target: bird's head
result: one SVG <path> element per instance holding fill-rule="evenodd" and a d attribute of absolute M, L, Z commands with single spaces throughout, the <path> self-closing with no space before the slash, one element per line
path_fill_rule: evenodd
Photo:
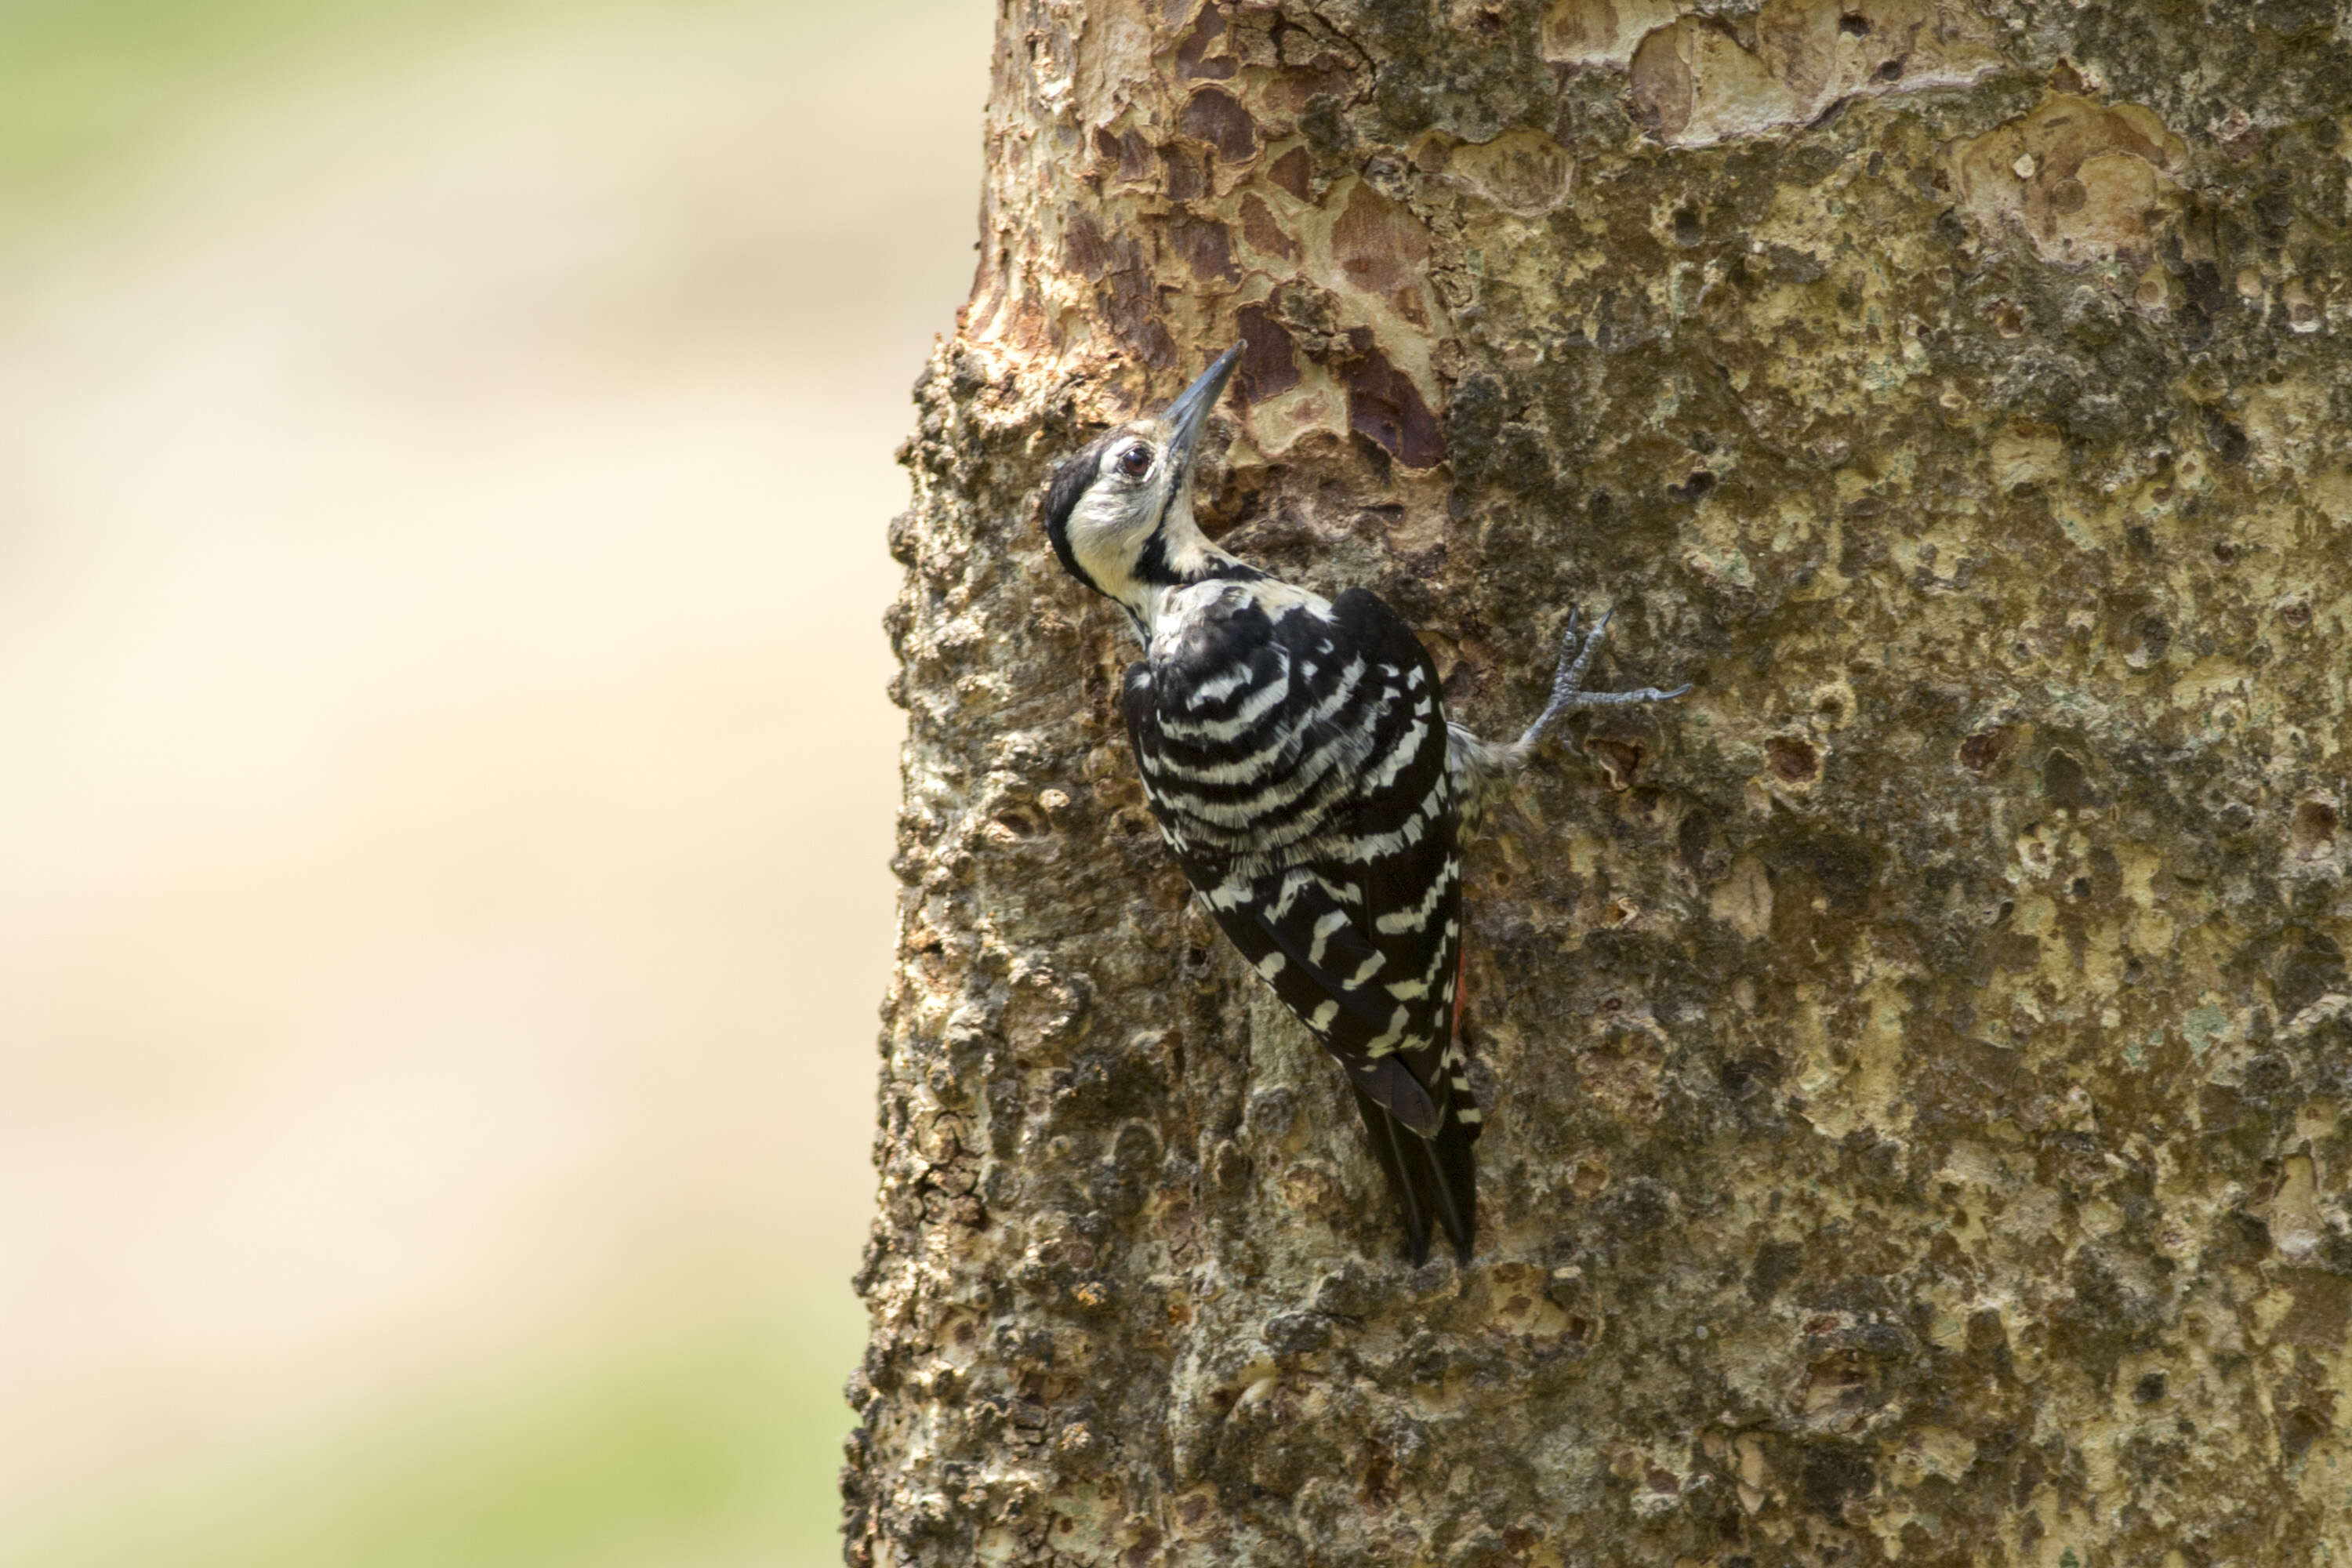
<path fill-rule="evenodd" d="M 1210 412 L 1231 377 L 1244 345 L 1236 343 L 1215 361 L 1161 414 L 1113 427 L 1059 466 L 1050 482 L 1045 507 L 1045 530 L 1063 567 L 1082 583 L 1120 604 L 1147 635 L 1165 590 L 1236 569 L 1240 563 L 1208 542 L 1193 519 L 1193 468 L 1200 437 Z"/>

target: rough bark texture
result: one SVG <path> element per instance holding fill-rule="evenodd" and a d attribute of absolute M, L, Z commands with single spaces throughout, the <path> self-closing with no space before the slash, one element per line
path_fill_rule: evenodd
<path fill-rule="evenodd" d="M 2323 0 L 1791 0 L 1679 7 L 1670 0 L 1006 0 L 998 33 L 975 296 L 919 382 L 914 508 L 892 531 L 908 580 L 891 618 L 908 712 L 901 965 L 885 1011 L 881 1212 L 862 1283 L 875 1322 L 845 1484 L 854 1563 L 2304 1564 L 2350 1553 L 2352 1025 L 2344 785 L 2352 573 L 2352 10 Z M 1698 683 L 1675 708 L 1580 722 L 1473 858 L 1471 1030 L 1488 1116 L 1477 1261 L 1410 1269 L 1334 1072 L 1198 915 L 1149 824 L 1113 700 L 1130 647 L 1117 616 L 1055 569 L 1034 512 L 1050 464 L 1103 422 L 1161 398 L 1237 334 L 1251 343 L 1205 516 L 1228 547 L 1307 585 L 1373 587 L 1423 631 L 1459 715 L 1499 733 L 1531 715 L 1565 608 L 1614 604 L 1613 675 Z"/>

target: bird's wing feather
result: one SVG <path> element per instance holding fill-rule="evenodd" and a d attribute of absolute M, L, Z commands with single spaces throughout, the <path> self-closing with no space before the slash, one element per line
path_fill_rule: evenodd
<path fill-rule="evenodd" d="M 1160 693 L 1146 665 L 1130 670 L 1123 706 L 1153 808 L 1186 875 L 1244 960 L 1348 1069 L 1366 1125 L 1368 1142 L 1395 1190 L 1416 1262 L 1439 1226 L 1466 1259 L 1474 1237 L 1475 1141 L 1481 1128 L 1453 1039 L 1453 1005 L 1460 947 L 1459 825 L 1445 763 L 1448 740 L 1434 665 L 1409 627 L 1374 595 L 1351 589 L 1331 603 L 1329 620 L 1317 620 L 1314 646 L 1293 648 L 1284 669 L 1364 668 L 1348 700 L 1336 708 L 1295 687 L 1285 710 L 1305 716 L 1285 755 L 1294 764 L 1338 743 L 1346 763 L 1314 791 L 1313 831 L 1300 837 L 1297 811 L 1281 822 L 1282 842 L 1208 844 L 1215 828 L 1171 808 L 1172 792 L 1200 802 L 1218 793 L 1197 784 L 1154 784 L 1154 775 L 1180 754 L 1196 767 L 1213 759 L 1160 729 Z M 1255 778 L 1224 787 L 1234 795 L 1263 785 Z"/>
<path fill-rule="evenodd" d="M 1245 960 L 1325 1044 L 1363 1075 L 1378 1058 L 1397 1053 L 1435 1107 L 1449 1098 L 1440 1059 L 1450 1043 L 1460 902 L 1457 820 L 1445 766 L 1446 733 L 1434 667 L 1412 631 L 1375 595 L 1353 589 L 1339 596 L 1312 635 L 1330 647 L 1299 647 L 1297 665 L 1318 657 L 1328 668 L 1364 667 L 1349 702 L 1326 714 L 1302 696 L 1297 709 L 1307 716 L 1289 754 L 1307 758 L 1335 742 L 1351 751 L 1307 836 L 1266 869 L 1236 873 L 1244 855 L 1209 853 L 1152 792 L 1153 808 L 1170 826 L 1180 862 Z M 1139 665 L 1127 685 L 1125 712 L 1139 754 L 1157 761 L 1166 745 L 1151 674 Z M 1385 1105 L 1392 1098 L 1378 1086 L 1394 1081 L 1384 1074 L 1360 1084 Z M 1426 1136 L 1428 1114 L 1404 1118 Z"/>

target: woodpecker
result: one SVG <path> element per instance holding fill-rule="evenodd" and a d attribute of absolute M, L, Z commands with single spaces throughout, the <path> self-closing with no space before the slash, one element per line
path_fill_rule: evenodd
<path fill-rule="evenodd" d="M 1465 1266 L 1475 1240 L 1475 1142 L 1482 1127 L 1460 1038 L 1462 848 L 1486 809 L 1507 793 L 1551 724 L 1570 710 L 1666 701 L 1689 689 L 1590 692 L 1581 686 L 1607 627 L 1606 616 L 1580 637 L 1573 612 L 1548 704 L 1515 742 L 1489 743 L 1448 720 L 1433 662 L 1400 615 L 1370 592 L 1352 587 L 1331 600 L 1274 578 L 1210 542 L 1195 522 L 1193 474 L 1200 437 L 1245 346 L 1234 344 L 1160 415 L 1111 428 L 1056 468 L 1045 498 L 1045 530 L 1064 569 L 1123 610 L 1145 653 L 1124 678 L 1122 709 L 1146 795 L 1166 843 L 1201 900 L 1251 968 L 1348 1072 L 1372 1156 L 1387 1173 L 1416 1267 L 1440 1227 Z"/>

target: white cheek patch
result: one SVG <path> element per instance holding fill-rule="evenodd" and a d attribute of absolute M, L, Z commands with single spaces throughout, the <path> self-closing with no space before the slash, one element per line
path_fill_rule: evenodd
<path fill-rule="evenodd" d="M 1103 590 L 1116 596 L 1120 586 L 1132 581 L 1134 566 L 1150 534 L 1150 521 L 1155 511 L 1149 491 L 1101 492 L 1074 516 L 1067 529 L 1074 556 Z"/>

